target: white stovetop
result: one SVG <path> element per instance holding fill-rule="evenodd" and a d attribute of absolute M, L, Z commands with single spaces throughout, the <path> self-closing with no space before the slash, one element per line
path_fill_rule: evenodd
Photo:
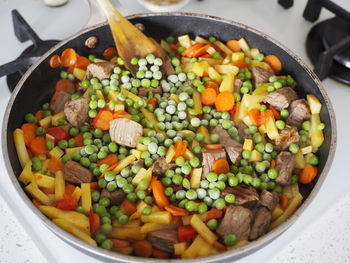
<path fill-rule="evenodd" d="M 350 87 L 328 79 L 323 82 L 328 92 L 336 112 L 338 129 L 338 144 L 334 162 L 328 176 L 315 200 L 295 224 L 282 235 L 263 249 L 239 261 L 245 262 L 350 262 L 350 247 L 349 243 L 350 229 L 350 180 L 347 172 L 348 152 L 350 148 L 348 109 L 348 102 L 350 98 Z M 97 261 L 70 247 L 47 230 L 17 196 L 7 174 L 1 157 L 0 162 L 0 262 L 33 262 L 37 263 L 46 262 L 95 262 Z M 256 28 L 270 35 L 287 46 L 310 64 L 305 52 L 304 46 L 306 35 L 312 25 L 303 19 L 301 15 L 306 1 L 295 0 L 295 6 L 289 10 L 284 10 L 277 4 L 277 0 L 206 0 L 199 2 L 193 0 L 183 11 L 209 14 L 234 20 Z M 63 39 L 82 29 L 88 20 L 89 8 L 86 1 L 76 0 L 70 0 L 68 5 L 58 8 L 49 8 L 44 6 L 41 0 L 0 0 L 0 65 L 5 63 L 17 57 L 20 51 L 30 44 L 19 43 L 13 33 L 10 10 L 17 8 L 43 39 Z M 0 97 L 0 116 L 3 116 L 4 110 L 10 95 L 7 89 L 5 78 L 0 78 L 0 88 L 2 93 Z M 123 4 L 134 12 L 146 12 L 143 8 L 137 4 L 137 0 L 121 0 Z M 346 0 L 338 0 L 337 2 L 350 11 L 350 2 Z M 321 19 L 329 18 L 331 14 L 323 9 Z"/>

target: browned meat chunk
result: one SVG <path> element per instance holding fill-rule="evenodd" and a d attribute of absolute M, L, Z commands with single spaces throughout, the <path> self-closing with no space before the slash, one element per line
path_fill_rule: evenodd
<path fill-rule="evenodd" d="M 69 123 L 73 126 L 79 127 L 80 126 L 87 120 L 89 108 L 88 101 L 86 98 L 78 98 L 80 99 L 73 100 L 66 103 L 64 108 L 64 112 Z"/>
<path fill-rule="evenodd" d="M 231 139 L 229 135 L 221 126 L 218 126 L 213 129 L 212 133 L 217 134 L 220 136 L 220 144 L 223 145 L 232 163 L 237 165 L 241 159 L 242 145 L 242 144 L 235 140 Z"/>
<path fill-rule="evenodd" d="M 285 87 L 270 93 L 266 96 L 265 101 L 279 110 L 283 109 L 288 108 L 291 102 L 298 98 L 297 94 L 292 88 L 288 87 Z"/>
<path fill-rule="evenodd" d="M 153 174 L 157 175 L 158 176 L 164 175 L 166 171 L 175 167 L 177 165 L 175 164 L 170 164 L 166 162 L 165 157 L 161 157 L 155 161 L 153 165 Z"/>
<path fill-rule="evenodd" d="M 247 127 L 248 129 L 248 127 L 243 121 L 239 121 L 236 125 L 237 131 L 238 129 L 238 134 L 241 139 L 242 141 L 243 139 L 245 134 L 244 132 Z"/>
<path fill-rule="evenodd" d="M 234 194 L 235 196 L 235 200 L 234 204 L 246 207 L 251 208 L 255 207 L 259 202 L 259 196 L 255 189 L 250 187 L 249 188 L 245 188 L 240 186 L 235 186 L 237 187 L 227 187 L 221 192 L 221 196 L 224 197 L 228 194 Z"/>
<path fill-rule="evenodd" d="M 291 184 L 291 180 L 292 174 L 295 164 L 295 159 L 294 155 L 289 152 L 282 152 L 277 155 L 276 162 L 276 169 L 278 172 L 278 176 L 275 180 L 277 184 L 284 186 Z"/>
<path fill-rule="evenodd" d="M 275 149 L 279 151 L 287 149 L 291 144 L 300 142 L 299 141 L 300 137 L 297 130 L 287 125 L 280 133 L 279 137 L 275 140 Z"/>
<path fill-rule="evenodd" d="M 252 211 L 248 209 L 241 206 L 229 206 L 226 211 L 224 217 L 220 223 L 217 229 L 217 233 L 223 238 L 230 234 L 235 234 L 238 240 L 248 240 L 250 232 L 250 228 L 251 222 L 253 218 L 253 214 Z"/>
<path fill-rule="evenodd" d="M 254 240 L 258 238 L 264 234 L 268 231 L 271 220 L 271 213 L 268 209 L 264 207 L 260 207 L 255 215 L 255 218 L 253 223 L 251 229 L 249 236 L 249 240 Z"/>
<path fill-rule="evenodd" d="M 112 192 L 107 191 L 109 190 L 103 189 L 101 193 L 101 198 L 103 198 L 105 197 L 110 199 L 111 205 L 120 205 L 123 201 L 125 199 L 126 195 L 122 189 L 118 189 Z"/>
<path fill-rule="evenodd" d="M 63 91 L 56 91 L 52 97 L 50 101 L 50 107 L 53 112 L 54 110 L 54 113 L 62 112 L 64 109 L 65 104 L 69 101 L 70 97 L 70 96 L 67 92 Z"/>
<path fill-rule="evenodd" d="M 212 166 L 214 162 L 215 161 L 221 159 L 226 159 L 226 153 L 224 149 L 220 149 L 214 150 L 204 149 L 202 153 L 202 162 L 203 170 L 202 179 L 204 179 L 208 173 L 212 170 Z"/>
<path fill-rule="evenodd" d="M 90 79 L 94 77 L 98 78 L 99 80 L 108 79 L 109 79 L 112 73 L 114 66 L 114 64 L 110 62 L 99 62 L 95 63 L 91 63 L 90 65 L 88 65 L 85 78 L 88 79 Z"/>
<path fill-rule="evenodd" d="M 120 118 L 110 121 L 110 136 L 112 140 L 112 141 L 116 142 L 121 145 L 131 147 L 136 147 L 138 140 L 138 138 L 142 135 L 143 131 L 143 130 L 142 126 L 138 123 L 134 121 L 124 118 Z"/>
<path fill-rule="evenodd" d="M 139 91 L 138 95 L 141 97 L 146 97 L 150 91 L 153 94 L 162 94 L 162 89 L 161 87 L 157 87 L 155 88 L 152 87 L 148 88 L 139 88 Z"/>
<path fill-rule="evenodd" d="M 75 184 L 88 183 L 92 182 L 93 178 L 93 175 L 90 170 L 87 169 L 82 166 L 78 163 L 73 161 L 68 161 L 65 165 L 64 174 L 65 180 L 70 183 Z"/>
<path fill-rule="evenodd" d="M 142 159 L 138 159 L 140 160 L 137 160 L 131 163 L 131 167 L 133 165 L 140 165 L 142 168 L 144 164 L 144 160 Z"/>
<path fill-rule="evenodd" d="M 160 250 L 165 252 L 172 253 L 174 252 L 174 244 L 178 242 L 178 234 L 176 230 L 172 229 L 160 229 L 162 230 L 153 231 L 149 233 L 148 233 L 147 237 L 148 241 L 150 241 L 153 247 Z"/>
<path fill-rule="evenodd" d="M 290 114 L 288 118 L 287 119 L 286 123 L 293 126 L 300 127 L 302 123 L 302 122 L 310 118 L 311 114 L 310 109 L 305 99 L 300 99 L 292 102 L 290 106 Z"/>
<path fill-rule="evenodd" d="M 264 69 L 260 67 L 253 67 L 252 70 L 252 77 L 256 85 L 260 83 L 264 83 L 268 82 L 269 78 L 269 77 L 273 75 L 271 72 Z"/>
<path fill-rule="evenodd" d="M 272 211 L 276 206 L 279 202 L 279 196 L 276 192 L 272 192 L 265 190 L 263 190 L 260 195 L 260 199 L 261 205 L 265 206 L 267 208 Z"/>
<path fill-rule="evenodd" d="M 237 77 L 234 81 L 234 93 L 240 93 L 240 89 L 241 89 L 243 82 L 238 78 Z"/>

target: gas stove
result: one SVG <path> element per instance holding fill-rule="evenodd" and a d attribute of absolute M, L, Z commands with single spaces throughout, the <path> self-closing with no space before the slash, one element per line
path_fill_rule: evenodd
<path fill-rule="evenodd" d="M 304 1 L 260 0 L 241 1 L 237 0 L 211 0 L 197 1 L 193 0 L 181 11 L 188 12 L 203 13 L 226 18 L 251 26 L 271 36 L 287 46 L 313 68 L 321 53 L 330 51 L 335 57 L 331 59 L 332 65 L 340 64 L 348 67 L 346 56 L 348 49 L 334 51 L 332 45 L 337 45 L 345 39 L 340 34 L 338 39 L 331 35 L 319 37 L 314 49 L 322 45 L 322 49 L 315 55 L 308 54 L 306 47 L 310 45 L 305 43 L 317 26 L 333 18 L 334 14 L 324 9 L 318 18 L 319 24 L 314 24 L 306 20 L 302 16 L 306 6 Z M 338 147 L 333 165 L 325 182 L 317 197 L 311 205 L 293 226 L 270 244 L 253 254 L 240 260 L 239 262 L 281 262 L 285 257 L 284 250 L 293 239 L 302 237 L 302 232 L 312 224 L 318 218 L 335 202 L 350 189 L 350 182 L 346 173 L 350 141 L 348 134 L 350 127 L 347 111 L 348 101 L 350 97 L 350 90 L 347 85 L 334 81 L 327 76 L 323 82 L 334 105 L 338 123 Z M 6 217 L 0 218 L 0 233 L 4 233 L 8 230 L 2 227 L 5 223 L 17 226 L 11 228 L 11 234 L 6 238 L 0 238 L 0 261 L 22 262 L 26 260 L 34 262 L 96 262 L 96 260 L 69 246 L 46 229 L 30 211 L 16 194 L 11 182 L 6 174 L 2 173 L 1 177 L 0 192 L 3 198 L 11 209 L 7 214 L 13 213 L 10 219 Z M 17 9 L 23 17 L 38 35 L 43 39 L 63 39 L 82 29 L 88 21 L 89 15 L 89 4 L 85 1 L 70 1 L 67 5 L 57 8 L 50 8 L 43 5 L 42 1 L 0 0 L 0 19 L 2 39 L 7 39 L 1 43 L 0 56 L 0 65 L 7 63 L 15 59 L 30 45 L 29 41 L 22 43 L 15 37 L 12 26 L 11 10 Z M 6 78 L 2 77 L 0 81 L 2 92 L 0 99 L 0 111 L 2 115 L 10 95 Z M 125 8 L 136 13 L 148 12 L 135 1 L 119 0 Z M 350 4 L 348 0 L 337 0 L 338 5 L 346 10 L 350 10 Z M 27 233 L 35 244 L 24 243 L 23 239 L 28 240 Z M 10 256 L 6 258 L 3 247 L 8 247 Z M 1 158 L 0 163 L 0 171 L 6 171 Z M 30 247 L 30 251 L 17 247 L 17 243 L 25 247 Z M 278 2 L 290 8 L 285 10 Z M 330 2 L 325 0 L 319 0 L 323 3 Z M 310 248 L 311 244 L 304 244 Z M 333 76 L 331 67 L 330 76 Z M 330 60 L 327 55 L 325 60 Z M 21 253 L 16 253 L 20 249 Z"/>

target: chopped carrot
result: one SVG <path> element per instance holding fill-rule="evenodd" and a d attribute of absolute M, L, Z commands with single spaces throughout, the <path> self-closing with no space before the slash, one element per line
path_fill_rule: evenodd
<path fill-rule="evenodd" d="M 65 79 L 61 79 L 57 81 L 55 86 L 55 90 L 58 91 L 63 91 L 68 92 L 75 89 L 75 87 L 72 81 Z"/>
<path fill-rule="evenodd" d="M 41 188 L 41 191 L 47 195 L 52 194 L 56 193 L 55 192 L 55 189 L 53 188 Z"/>
<path fill-rule="evenodd" d="M 174 161 L 177 157 L 182 156 L 183 156 L 186 150 L 187 145 L 185 141 L 182 141 L 180 140 L 176 142 L 174 146 L 175 150 Z"/>
<path fill-rule="evenodd" d="M 221 149 L 222 147 L 222 145 L 220 144 L 207 144 L 205 147 L 206 149 L 213 150 Z"/>
<path fill-rule="evenodd" d="M 273 114 L 271 110 L 268 110 L 260 112 L 259 126 L 260 125 L 262 125 L 266 123 L 270 117 L 273 117 Z"/>
<path fill-rule="evenodd" d="M 205 54 L 199 57 L 202 58 L 213 58 L 211 57 L 213 56 L 208 53 Z"/>
<path fill-rule="evenodd" d="M 166 210 L 172 214 L 174 216 L 184 216 L 188 215 L 188 211 L 182 208 L 171 205 L 168 205 L 164 207 L 165 209 Z"/>
<path fill-rule="evenodd" d="M 232 93 L 228 91 L 223 91 L 225 92 L 221 92 L 217 97 L 215 102 L 216 110 L 220 112 L 224 112 L 228 111 L 232 109 L 234 105 L 234 97 Z"/>
<path fill-rule="evenodd" d="M 260 126 L 260 111 L 257 109 L 251 109 L 248 113 L 248 115 L 250 118 L 253 124 L 257 126 Z"/>
<path fill-rule="evenodd" d="M 133 250 L 136 255 L 142 257 L 150 257 L 152 254 L 152 246 L 150 242 L 146 240 L 139 240 L 141 241 L 136 241 L 133 245 Z"/>
<path fill-rule="evenodd" d="M 98 190 L 99 189 L 98 182 L 91 182 L 90 185 L 90 189 L 93 190 Z"/>
<path fill-rule="evenodd" d="M 146 193 L 147 191 L 147 194 L 150 194 L 152 191 L 152 183 L 158 179 L 158 177 L 156 176 L 152 176 L 151 180 L 149 184 L 149 188 L 148 186 Z"/>
<path fill-rule="evenodd" d="M 129 114 L 129 113 L 122 110 L 117 110 L 119 111 L 115 111 L 113 114 L 113 118 L 115 119 L 116 118 L 121 118 L 126 117 L 124 116 Z"/>
<path fill-rule="evenodd" d="M 168 205 L 169 205 L 169 201 L 167 197 L 164 193 L 164 187 L 161 181 L 157 180 L 156 180 L 151 183 L 151 185 L 152 189 L 154 198 L 157 205 L 162 208 Z"/>
<path fill-rule="evenodd" d="M 133 214 L 137 209 L 136 204 L 128 201 L 129 200 L 125 199 L 124 200 L 121 206 L 121 207 L 124 212 L 129 215 Z"/>
<path fill-rule="evenodd" d="M 281 194 L 280 197 L 280 204 L 282 209 L 284 210 L 288 207 L 289 201 L 288 197 L 284 194 Z"/>
<path fill-rule="evenodd" d="M 213 81 L 208 81 L 203 85 L 207 88 L 212 88 L 217 92 L 215 93 L 219 94 L 219 87 L 217 83 Z"/>
<path fill-rule="evenodd" d="M 73 66 L 69 66 L 67 69 L 67 73 L 68 73 L 72 74 L 74 70 L 75 66 L 76 65 L 71 65 Z"/>
<path fill-rule="evenodd" d="M 268 105 L 268 109 L 272 111 L 270 112 L 272 112 L 275 119 L 281 119 L 281 118 L 280 114 L 276 108 L 271 105 Z"/>
<path fill-rule="evenodd" d="M 233 65 L 239 68 L 248 68 L 248 65 L 242 60 L 238 60 L 234 62 Z"/>
<path fill-rule="evenodd" d="M 217 159 L 219 160 L 215 160 L 212 167 L 212 171 L 218 174 L 225 173 L 225 174 L 229 172 L 230 170 L 228 162 L 224 159 Z"/>
<path fill-rule="evenodd" d="M 100 166 L 103 164 L 106 164 L 110 166 L 112 166 L 118 162 L 118 158 L 116 154 L 109 154 L 108 156 L 101 160 L 100 159 L 97 163 L 99 167 Z"/>
<path fill-rule="evenodd" d="M 117 56 L 117 51 L 115 47 L 108 47 L 110 48 L 106 48 L 103 53 L 103 56 L 105 60 L 109 60 L 112 59 L 112 58 Z"/>
<path fill-rule="evenodd" d="M 126 240 L 118 239 L 111 239 L 113 246 L 113 247 L 117 248 L 121 248 L 128 247 L 130 246 L 130 242 Z"/>
<path fill-rule="evenodd" d="M 87 66 L 91 63 L 87 58 L 82 56 L 78 56 L 77 59 L 77 63 L 76 61 L 75 67 L 80 68 L 78 69 L 86 70 Z"/>
<path fill-rule="evenodd" d="M 153 248 L 152 252 L 152 256 L 155 258 L 162 259 L 166 259 L 170 258 L 171 255 L 169 253 Z"/>
<path fill-rule="evenodd" d="M 26 123 L 24 124 L 23 124 L 21 128 L 22 128 L 25 144 L 27 146 L 29 146 L 31 141 L 36 138 L 36 133 L 37 125 L 36 125 L 32 123 Z"/>
<path fill-rule="evenodd" d="M 210 46 L 210 44 L 206 44 L 204 45 L 199 43 L 195 43 L 195 44 L 186 49 L 182 54 L 182 56 L 187 57 L 193 58 L 194 57 L 198 57 L 205 54 Z"/>
<path fill-rule="evenodd" d="M 119 163 L 118 161 L 117 163 L 113 164 L 113 165 L 108 167 L 99 177 L 99 179 L 104 178 L 104 175 L 109 171 L 111 171 L 115 169 Z"/>
<path fill-rule="evenodd" d="M 157 98 L 150 98 L 152 99 L 148 99 L 147 102 L 148 104 L 152 105 L 152 106 L 154 110 L 157 106 L 158 100 Z"/>
<path fill-rule="evenodd" d="M 56 68 L 61 66 L 61 60 L 60 56 L 56 54 L 57 55 L 53 55 L 50 59 L 49 64 L 51 68 Z"/>
<path fill-rule="evenodd" d="M 55 158 L 51 158 L 48 162 L 47 167 L 48 170 L 55 174 L 56 172 L 60 171 L 64 171 L 64 165 L 59 159 Z"/>
<path fill-rule="evenodd" d="M 169 45 L 172 50 L 177 51 L 178 50 L 178 46 L 177 45 L 172 43 L 172 44 Z"/>
<path fill-rule="evenodd" d="M 75 186 L 71 184 L 67 184 L 65 187 L 65 194 L 69 195 L 67 196 L 72 196 L 72 195 L 75 190 Z"/>
<path fill-rule="evenodd" d="M 275 168 L 276 166 L 276 160 L 274 159 L 272 159 L 270 163 L 270 168 Z"/>
<path fill-rule="evenodd" d="M 109 129 L 110 125 L 110 121 L 113 120 L 113 113 L 107 110 L 100 110 L 96 117 L 92 120 L 92 122 L 95 127 L 105 131 Z"/>
<path fill-rule="evenodd" d="M 74 137 L 74 141 L 75 140 L 78 147 L 80 147 L 84 146 L 83 139 L 83 133 L 81 133 L 77 135 Z"/>
<path fill-rule="evenodd" d="M 216 241 L 213 243 L 213 247 L 214 247 L 218 250 L 222 252 L 227 250 L 227 247 L 218 241 Z"/>
<path fill-rule="evenodd" d="M 100 216 L 96 213 L 93 212 L 92 207 L 89 212 L 89 217 L 90 229 L 90 233 L 93 234 L 94 234 L 99 231 L 100 227 Z"/>
<path fill-rule="evenodd" d="M 75 65 L 77 60 L 77 55 L 74 49 L 70 48 L 68 48 L 64 50 L 61 55 L 61 63 L 63 67 L 69 67 Z"/>
<path fill-rule="evenodd" d="M 33 205 L 37 208 L 39 208 L 39 206 L 43 205 L 38 201 L 36 199 L 32 199 L 32 201 Z"/>
<path fill-rule="evenodd" d="M 222 217 L 223 213 L 223 211 L 215 208 L 210 209 L 207 213 L 206 211 L 206 221 L 213 219 L 218 219 Z"/>
<path fill-rule="evenodd" d="M 203 104 L 209 106 L 213 106 L 215 103 L 217 98 L 217 94 L 215 90 L 216 89 L 210 88 L 206 88 L 201 94 L 201 100 Z"/>
<path fill-rule="evenodd" d="M 229 48 L 234 52 L 240 52 L 241 50 L 240 46 L 237 40 L 229 40 L 226 44 L 228 48 Z"/>
<path fill-rule="evenodd" d="M 48 153 L 48 150 L 46 144 L 46 140 L 42 138 L 38 137 L 36 138 L 34 138 L 30 143 L 30 149 L 33 154 L 37 156 L 37 155 L 44 154 Z"/>
<path fill-rule="evenodd" d="M 172 216 L 170 222 L 170 224 L 176 224 L 181 220 L 181 216 Z"/>
<path fill-rule="evenodd" d="M 266 55 L 264 59 L 265 62 L 270 65 L 270 66 L 276 74 L 280 73 L 282 69 L 282 64 L 279 58 L 275 55 Z"/>
<path fill-rule="evenodd" d="M 307 164 L 303 170 L 301 172 L 299 176 L 299 182 L 303 184 L 308 184 L 312 182 L 315 178 L 317 176 L 318 170 L 317 168 L 309 164 Z"/>
<path fill-rule="evenodd" d="M 38 121 L 42 120 L 43 116 L 43 110 L 40 110 L 36 112 L 35 117 L 36 117 Z"/>

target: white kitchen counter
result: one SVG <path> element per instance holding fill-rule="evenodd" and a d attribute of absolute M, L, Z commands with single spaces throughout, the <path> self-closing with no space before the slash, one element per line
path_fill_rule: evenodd
<path fill-rule="evenodd" d="M 334 161 L 328 176 L 314 201 L 292 227 L 270 244 L 259 251 L 239 261 L 242 262 L 350 262 L 350 247 L 349 243 L 350 229 L 350 181 L 347 173 L 348 167 L 348 149 L 350 149 L 348 108 L 350 96 L 350 87 L 328 79 L 323 83 L 328 92 L 336 112 L 338 129 L 338 144 Z M 16 196 L 1 159 L 0 164 L 0 262 L 73 262 L 73 261 L 86 263 L 95 261 L 72 248 L 56 237 L 43 226 L 30 211 Z M 306 1 L 295 0 L 295 6 L 289 10 L 285 10 L 277 5 L 277 0 L 206 0 L 199 2 L 193 0 L 185 11 L 210 14 L 227 18 L 252 26 L 268 34 L 277 39 L 303 58 L 309 64 L 304 46 L 306 35 L 312 24 L 302 19 L 302 11 Z M 77 31 L 86 23 L 88 15 L 87 5 L 80 0 L 70 0 L 70 4 L 60 9 L 41 8 L 39 0 L 0 0 L 0 33 L 7 41 L 1 43 L 0 54 L 0 65 L 16 57 L 21 50 L 29 44 L 17 42 L 12 32 L 12 22 L 9 14 L 11 9 L 17 7 L 42 38 L 61 39 L 67 37 Z M 0 98 L 0 117 L 4 112 L 4 108 L 9 98 L 4 77 L 0 79 L 0 87 L 2 91 Z M 144 12 L 143 8 L 137 5 L 136 0 L 121 0 L 127 7 L 136 12 Z M 346 0 L 338 0 L 337 2 L 350 10 L 350 2 Z M 68 19 L 75 16 L 77 4 L 81 5 L 80 18 Z M 329 12 L 323 10 L 321 20 L 332 16 Z"/>

